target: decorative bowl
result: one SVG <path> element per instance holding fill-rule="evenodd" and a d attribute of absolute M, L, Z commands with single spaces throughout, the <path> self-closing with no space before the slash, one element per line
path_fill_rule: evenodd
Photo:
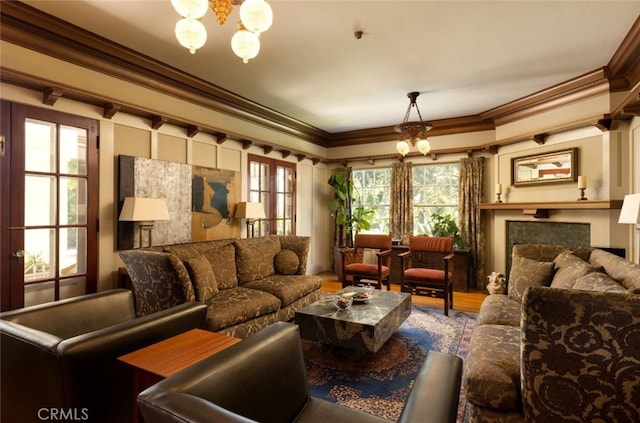
<path fill-rule="evenodd" d="M 339 310 L 345 310 L 347 309 L 352 305 L 353 301 L 353 296 L 337 296 L 336 300 L 336 304 Z"/>

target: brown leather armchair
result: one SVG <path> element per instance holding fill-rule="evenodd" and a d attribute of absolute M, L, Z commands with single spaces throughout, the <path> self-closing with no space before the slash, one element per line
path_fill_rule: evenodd
<path fill-rule="evenodd" d="M 387 421 L 374 416 L 310 396 L 298 327 L 287 322 L 277 322 L 240 342 L 162 381 L 142 392 L 137 398 L 145 423 L 259 422 L 263 423 L 316 422 L 382 423 Z M 462 370 L 462 360 L 454 355 L 435 352 L 429 352 L 412 389 L 399 421 L 403 423 L 415 422 L 426 423 L 452 423 L 456 421 Z"/>
<path fill-rule="evenodd" d="M 342 255 L 342 287 L 352 284 L 357 285 L 363 280 L 375 281 L 378 289 L 382 289 L 383 281 L 387 286 L 387 290 L 391 289 L 389 280 L 392 239 L 390 235 L 376 234 L 356 234 L 353 249 L 344 249 L 340 251 Z M 362 262 L 365 249 L 380 250 L 376 252 L 377 259 L 375 264 L 367 263 Z M 347 257 L 353 257 L 350 263 Z"/>
<path fill-rule="evenodd" d="M 194 328 L 204 328 L 207 306 L 195 303 L 187 303 L 140 318 L 135 318 L 134 304 L 131 292 L 122 288 L 21 309 L 0 314 L 0 341 L 1 421 L 26 423 L 60 419 L 61 414 L 66 422 L 75 419 L 92 422 L 128 422 L 133 420 L 135 400 L 133 367 L 117 361 L 117 357 Z"/>

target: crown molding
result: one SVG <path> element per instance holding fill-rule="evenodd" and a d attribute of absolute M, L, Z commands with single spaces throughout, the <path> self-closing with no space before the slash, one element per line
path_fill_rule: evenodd
<path fill-rule="evenodd" d="M 273 130 L 285 133 L 316 144 L 325 145 L 330 134 L 317 128 L 251 101 L 222 88 L 92 33 L 17 1 L 3 2 L 0 12 L 2 23 L 0 31 L 0 38 L 20 46 L 154 90 L 162 92 L 204 107 L 255 123 Z"/>
<path fill-rule="evenodd" d="M 18 1 L 2 2 L 0 34 L 2 40 L 166 94 L 327 148 L 396 140 L 397 134 L 391 126 L 336 133 L 329 133 L 254 102 L 236 94 L 49 15 Z M 601 68 L 509 103 L 472 116 L 457 117 L 435 121 L 430 135 L 444 135 L 490 130 L 498 126 L 610 92 L 632 90 L 620 106 L 611 112 L 610 120 L 619 121 L 638 115 L 640 104 L 636 87 L 640 84 L 640 16 L 607 65 Z M 135 105 L 122 104 L 116 99 L 105 98 L 73 87 L 61 87 L 53 81 L 3 70 L 3 80 L 42 91 L 44 104 L 54 103 L 60 96 L 75 99 L 102 107 L 106 104 L 118 105 L 118 110 L 148 118 L 157 125 L 166 122 L 187 128 L 196 124 L 174 117 L 166 116 L 159 110 L 144 109 Z M 226 138 L 226 129 L 206 126 L 201 130 Z"/>

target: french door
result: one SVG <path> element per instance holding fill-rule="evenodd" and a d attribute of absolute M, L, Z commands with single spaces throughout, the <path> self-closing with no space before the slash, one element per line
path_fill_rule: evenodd
<path fill-rule="evenodd" d="M 95 292 L 97 277 L 97 210 L 98 206 L 97 131 L 98 121 L 14 103 L 2 102 L 2 134 L 5 140 L 0 173 L 2 192 L 3 211 L 1 216 L 2 230 L 2 259 L 0 266 L 3 311 Z"/>
<path fill-rule="evenodd" d="M 270 234 L 283 235 L 295 235 L 295 227 L 296 217 L 295 212 L 296 164 L 255 155 L 249 155 L 248 202 L 261 202 L 265 210 L 266 219 L 260 220 L 255 224 L 255 231 L 261 236 Z"/>

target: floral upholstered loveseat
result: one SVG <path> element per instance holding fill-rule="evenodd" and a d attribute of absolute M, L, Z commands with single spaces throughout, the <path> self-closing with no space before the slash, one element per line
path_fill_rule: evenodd
<path fill-rule="evenodd" d="M 169 245 L 144 249 L 122 251 L 120 255 L 130 276 L 136 300 L 137 315 L 145 315 L 189 301 L 198 301 L 207 305 L 207 329 L 243 339 L 276 321 L 286 321 L 292 319 L 296 310 L 320 298 L 321 278 L 306 274 L 307 257 L 309 252 L 310 238 L 301 236 L 268 236 L 248 239 L 228 239 Z"/>
<path fill-rule="evenodd" d="M 567 421 L 640 422 L 640 266 L 604 251 L 591 248 L 569 248 L 553 245 L 515 245 L 512 254 L 513 263 L 509 278 L 507 295 L 489 295 L 482 304 L 465 363 L 463 382 L 470 407 L 472 422 L 546 422 Z"/>

